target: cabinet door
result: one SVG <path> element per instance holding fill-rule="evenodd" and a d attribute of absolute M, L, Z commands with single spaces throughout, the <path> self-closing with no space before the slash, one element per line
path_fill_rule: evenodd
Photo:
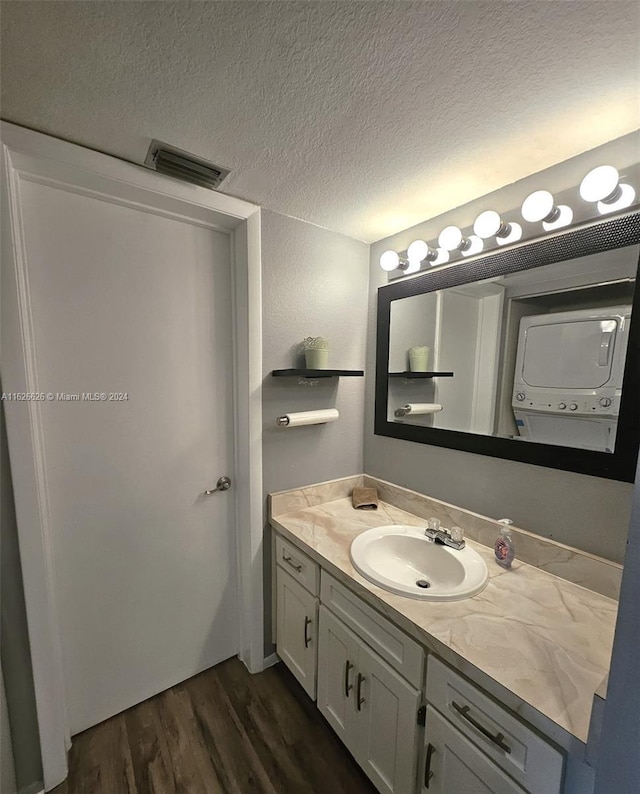
<path fill-rule="evenodd" d="M 354 753 L 353 743 L 356 733 L 355 684 L 357 672 L 357 662 L 359 641 L 355 635 L 325 608 L 321 604 L 319 634 L 317 705 L 322 714 L 345 745 Z"/>
<path fill-rule="evenodd" d="M 430 706 L 427 708 L 426 725 L 426 747 L 420 773 L 422 794 L 499 794 L 524 794 L 524 790 L 509 777 L 470 741 Z"/>
<path fill-rule="evenodd" d="M 362 644 L 360 648 L 354 688 L 357 724 L 355 757 L 379 791 L 397 794 L 412 794 L 415 790 L 418 738 L 417 713 L 421 694 L 405 681 L 397 672 L 366 646 Z"/>
<path fill-rule="evenodd" d="M 277 651 L 279 656 L 314 701 L 316 696 L 317 636 L 317 621 L 318 603 L 316 599 L 287 573 L 283 569 L 277 568 Z"/>

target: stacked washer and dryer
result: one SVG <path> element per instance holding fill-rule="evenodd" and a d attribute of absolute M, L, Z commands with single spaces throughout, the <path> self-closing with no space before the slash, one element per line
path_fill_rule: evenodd
<path fill-rule="evenodd" d="M 520 322 L 512 405 L 517 427 L 521 438 L 527 441 L 601 451 L 612 452 L 614 448 L 622 387 L 631 311 L 630 305 L 593 309 L 585 309 L 523 317 Z"/>

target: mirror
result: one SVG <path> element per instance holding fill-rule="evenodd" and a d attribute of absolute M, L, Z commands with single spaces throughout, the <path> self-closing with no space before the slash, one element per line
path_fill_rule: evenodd
<path fill-rule="evenodd" d="M 376 388 L 376 433 L 426 443 L 633 482 L 638 445 L 638 323 L 632 324 L 640 243 L 640 214 L 635 214 L 508 250 L 502 251 L 380 288 L 379 292 Z"/>

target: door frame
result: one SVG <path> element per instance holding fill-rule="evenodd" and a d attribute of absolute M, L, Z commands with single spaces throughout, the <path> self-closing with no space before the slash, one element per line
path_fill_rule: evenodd
<path fill-rule="evenodd" d="M 0 155 L 2 171 L 2 258 L 1 287 L 2 391 L 38 394 L 38 387 L 19 187 L 24 180 L 64 187 L 78 193 L 116 196 L 124 203 L 205 224 L 230 236 L 233 318 L 235 495 L 236 545 L 238 572 L 239 626 L 238 656 L 252 673 L 264 669 L 262 523 L 262 393 L 261 220 L 260 208 L 243 200 L 171 179 L 149 169 L 2 121 Z M 36 701 L 45 787 L 46 791 L 67 778 L 67 752 L 70 740 L 65 701 L 61 643 L 55 591 L 55 579 L 40 405 L 37 401 L 5 401 L 5 408 Z"/>

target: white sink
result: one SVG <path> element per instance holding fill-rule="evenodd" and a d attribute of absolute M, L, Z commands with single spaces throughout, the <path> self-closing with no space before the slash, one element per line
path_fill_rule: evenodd
<path fill-rule="evenodd" d="M 424 528 L 402 525 L 392 525 L 374 528 L 363 533 L 353 540 L 350 550 L 351 561 L 360 574 L 373 583 L 391 592 L 418 599 L 433 601 L 454 601 L 474 596 L 483 590 L 488 580 L 488 568 L 481 556 L 467 545 L 459 551 L 431 541 L 424 534 Z"/>

